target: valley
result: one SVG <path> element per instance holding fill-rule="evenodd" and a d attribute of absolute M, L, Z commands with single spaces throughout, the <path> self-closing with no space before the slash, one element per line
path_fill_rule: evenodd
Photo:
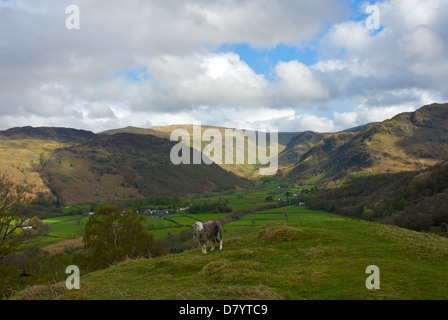
<path fill-rule="evenodd" d="M 400 114 L 388 120 L 334 133 L 300 132 L 278 132 L 278 171 L 272 176 L 258 176 L 259 163 L 246 163 L 252 154 L 244 153 L 244 164 L 172 164 L 169 153 L 177 143 L 169 140 L 169 133 L 177 129 L 193 134 L 193 125 L 145 128 L 129 127 L 100 133 L 64 128 L 15 128 L 0 132 L 0 170 L 6 176 L 29 184 L 30 208 L 48 230 L 8 257 L 10 265 L 4 270 L 2 296 L 13 299 L 202 299 L 206 294 L 217 299 L 441 299 L 446 297 L 448 245 L 447 241 L 448 173 L 448 104 L 435 104 L 420 108 L 416 112 Z M 95 262 L 85 244 L 86 231 L 97 211 L 110 209 L 136 218 L 140 234 L 145 234 L 152 247 L 142 256 L 115 260 L 106 267 Z M 201 255 L 191 236 L 191 226 L 197 221 L 218 220 L 223 224 L 224 251 Z M 70 264 L 79 265 L 83 272 L 81 291 L 67 292 L 61 285 L 65 275 L 62 268 Z M 365 288 L 365 267 L 378 264 L 383 276 L 381 290 L 371 291 Z M 245 148 L 258 155 L 257 133 L 246 134 L 236 131 L 246 143 Z M 195 143 L 190 135 L 189 158 L 200 157 L 207 142 Z M 220 134 L 223 143 L 226 128 L 202 126 L 201 133 L 211 129 Z M 139 286 L 137 273 L 152 286 Z M 201 288 L 186 292 L 187 287 L 199 281 Z M 34 277 L 23 278 L 17 270 L 23 270 Z M 103 278 L 112 284 L 104 285 Z"/>
<path fill-rule="evenodd" d="M 260 165 L 258 155 L 270 153 L 265 150 L 258 150 L 257 132 L 235 130 L 236 138 L 245 141 L 242 163 L 236 164 L 237 148 L 233 154 L 234 159 L 229 163 L 190 165 L 173 165 L 170 158 L 170 152 L 177 143 L 169 141 L 170 135 L 174 130 L 182 130 L 190 135 L 191 163 L 208 146 L 209 142 L 193 143 L 193 125 L 179 125 L 146 129 L 130 127 L 98 133 L 87 131 L 63 128 L 15 128 L 0 132 L 0 170 L 15 178 L 26 179 L 34 185 L 33 194 L 41 193 L 47 197 L 53 197 L 66 204 L 74 204 L 103 201 L 138 199 L 151 195 L 170 194 L 201 193 L 205 191 L 237 189 L 249 185 L 250 181 L 259 178 Z M 268 146 L 278 151 L 278 170 L 276 176 L 279 180 L 305 184 L 316 184 L 327 187 L 336 187 L 344 183 L 351 176 L 360 172 L 389 173 L 420 170 L 440 163 L 448 158 L 448 104 L 434 104 L 422 107 L 415 112 L 400 114 L 389 120 L 335 133 L 299 132 L 278 132 L 278 145 Z M 225 132 L 227 128 L 201 126 L 201 135 L 208 130 L 215 130 L 221 139 L 222 155 L 225 154 Z"/>

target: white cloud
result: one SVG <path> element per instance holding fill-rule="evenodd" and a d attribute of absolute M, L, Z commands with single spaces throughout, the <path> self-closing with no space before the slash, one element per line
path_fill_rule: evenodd
<path fill-rule="evenodd" d="M 349 1 L 263 0 L 199 0 L 187 1 L 137 0 L 126 2 L 126 11 L 121 1 L 100 0 L 94 1 L 82 0 L 76 1 L 81 11 L 81 30 L 71 32 L 65 28 L 66 8 L 72 0 L 0 1 L 0 129 L 21 125 L 57 125 L 90 128 L 94 131 L 129 125 L 144 126 L 194 122 L 252 127 L 274 125 L 281 130 L 299 131 L 303 130 L 332 131 L 373 121 L 432 102 L 443 102 L 448 99 L 448 33 L 446 27 L 448 4 L 445 0 L 386 0 L 379 3 L 382 30 L 378 32 L 366 29 L 363 21 L 346 20 Z M 309 39 L 317 50 L 317 62 L 309 67 L 295 57 L 272 66 L 270 78 L 256 72 L 237 53 L 219 53 L 218 46 L 244 42 L 260 50 L 286 44 L 302 49 Z"/>
<path fill-rule="evenodd" d="M 115 115 L 112 109 L 108 105 L 100 103 L 94 102 L 96 103 L 91 103 L 85 106 L 88 111 L 88 115 L 89 117 L 102 119 L 107 118 L 115 118 Z"/>
<path fill-rule="evenodd" d="M 357 125 L 374 122 L 380 122 L 391 118 L 400 113 L 405 112 L 410 112 L 415 111 L 415 107 L 411 106 L 398 106 L 376 107 L 371 107 L 361 106 L 356 109 L 357 117 L 356 121 Z"/>
<path fill-rule="evenodd" d="M 278 85 L 276 88 L 278 92 L 273 93 L 282 97 L 282 99 L 293 101 L 310 100 L 320 100 L 328 98 L 328 91 L 319 81 L 313 73 L 313 70 L 296 60 L 289 62 L 279 62 L 275 68 L 275 72 L 279 79 Z"/>
<path fill-rule="evenodd" d="M 252 104 L 260 102 L 263 90 L 267 83 L 263 76 L 256 74 L 246 63 L 242 62 L 236 54 L 229 53 L 221 54 L 200 54 L 180 56 L 164 56 L 160 59 L 151 59 L 148 63 L 148 68 L 155 79 L 155 88 L 163 93 L 163 97 L 182 108 L 201 105 Z"/>
<path fill-rule="evenodd" d="M 426 27 L 419 26 L 401 38 L 399 45 L 402 52 L 411 57 L 426 60 L 431 59 L 446 58 L 446 45 L 441 37 L 430 29 Z"/>
<path fill-rule="evenodd" d="M 365 27 L 365 23 L 363 21 L 359 22 L 349 21 L 333 25 L 323 39 L 323 42 L 327 45 L 331 47 L 342 48 L 349 50 L 357 50 L 365 48 L 368 44 L 370 39 L 370 30 Z"/>
<path fill-rule="evenodd" d="M 442 26 L 448 11 L 448 3 L 442 0 L 420 1 L 395 0 L 379 2 L 382 30 L 375 32 L 364 27 L 364 21 L 346 21 L 334 24 L 322 38 L 322 50 L 323 58 L 311 67 L 320 73 L 331 94 L 328 100 L 332 106 L 338 106 L 338 101 L 351 103 L 353 112 L 362 112 L 356 107 L 364 105 L 368 107 L 388 108 L 392 112 L 421 107 L 422 103 L 445 102 L 448 98 L 448 88 L 444 85 L 448 79 L 448 62 L 445 57 L 448 53 L 448 31 Z M 365 120 L 382 118 L 378 117 L 364 117 Z M 348 112 L 347 108 L 340 111 L 336 108 L 337 112 Z"/>

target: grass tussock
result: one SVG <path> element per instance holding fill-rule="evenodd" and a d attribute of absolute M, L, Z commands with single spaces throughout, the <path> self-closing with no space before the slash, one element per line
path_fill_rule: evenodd
<path fill-rule="evenodd" d="M 279 300 L 283 299 L 282 295 L 278 293 L 276 289 L 274 288 L 263 285 L 251 286 L 244 287 L 235 285 L 236 286 L 230 286 L 223 289 L 218 289 L 214 292 L 223 298 L 221 299 L 227 299 L 250 300 Z"/>
<path fill-rule="evenodd" d="M 66 293 L 65 283 L 60 282 L 58 283 L 52 283 L 40 285 L 30 286 L 20 292 L 20 294 L 18 297 L 19 300 L 35 300 L 46 299 L 49 295 L 55 299 L 59 299 L 59 296 Z"/>
<path fill-rule="evenodd" d="M 268 223 L 261 227 L 258 234 L 260 240 L 267 241 L 289 241 L 298 240 L 303 238 L 307 235 L 301 229 L 289 226 L 285 224 L 272 223 Z"/>
<path fill-rule="evenodd" d="M 204 266 L 205 267 L 201 270 L 200 274 L 207 275 L 212 275 L 217 273 L 223 269 L 231 264 L 229 261 L 225 260 L 216 260 L 218 261 L 213 261 Z"/>

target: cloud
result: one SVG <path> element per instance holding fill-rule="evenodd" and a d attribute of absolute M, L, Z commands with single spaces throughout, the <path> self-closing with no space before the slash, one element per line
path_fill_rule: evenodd
<path fill-rule="evenodd" d="M 68 125 L 78 123 L 68 116 L 78 107 L 78 114 L 95 118 L 104 116 L 98 109 L 88 110 L 84 106 L 109 105 L 117 117 L 128 112 L 166 112 L 173 113 L 205 106 L 218 108 L 232 106 L 290 106 L 296 98 L 314 99 L 316 92 L 296 94 L 289 92 L 295 88 L 286 76 L 286 67 L 278 68 L 284 85 L 273 89 L 263 75 L 257 74 L 235 53 L 215 54 L 212 50 L 224 43 L 248 42 L 252 45 L 271 47 L 281 43 L 299 44 L 314 37 L 321 31 L 325 21 L 339 18 L 345 13 L 339 4 L 325 0 L 320 5 L 307 1 L 189 1 L 147 1 L 137 0 L 126 4 L 126 11 L 120 1 L 76 1 L 80 9 L 81 29 L 74 31 L 65 29 L 66 7 L 72 2 L 67 0 L 55 2 L 49 0 L 21 1 L 2 2 L 0 13 L 0 58 L 0 109 L 3 115 L 25 115 L 41 117 L 40 123 L 44 123 L 49 115 L 58 116 Z M 147 74 L 139 83 L 123 76 L 129 70 L 146 70 Z M 109 118 L 114 116 L 108 110 L 104 110 Z M 305 82 L 297 87 L 307 89 Z"/>
<path fill-rule="evenodd" d="M 319 81 L 313 73 L 313 70 L 296 60 L 288 62 L 279 62 L 275 68 L 275 72 L 279 79 L 278 85 L 274 87 L 279 91 L 273 94 L 280 96 L 282 100 L 288 100 L 292 102 L 296 102 L 306 100 L 319 100 L 328 98 L 328 91 Z"/>
<path fill-rule="evenodd" d="M 96 118 L 115 118 L 115 115 L 111 108 L 108 105 L 100 103 L 91 103 L 85 106 L 88 111 L 88 113 L 89 117 Z"/>
<path fill-rule="evenodd" d="M 154 88 L 159 95 L 158 99 L 164 101 L 160 106 L 168 106 L 170 101 L 177 108 L 188 108 L 192 106 L 211 105 L 257 104 L 262 97 L 262 92 L 267 83 L 264 77 L 256 74 L 248 65 L 239 59 L 238 55 L 232 53 L 216 54 L 206 53 L 181 56 L 166 55 L 158 59 L 151 59 L 148 63 L 148 67 L 155 80 Z"/>
<path fill-rule="evenodd" d="M 81 30 L 67 30 L 65 26 L 66 8 L 72 0 L 0 1 L 0 125 L 2 129 L 19 125 L 63 125 L 100 131 L 118 126 L 142 126 L 194 122 L 252 127 L 270 125 L 293 131 L 308 130 L 337 130 L 390 116 L 394 112 L 412 109 L 429 102 L 444 102 L 448 97 L 447 79 L 448 75 L 448 36 L 445 19 L 448 14 L 448 2 L 441 0 L 386 0 L 379 3 L 382 30 L 376 31 L 367 29 L 362 19 L 349 19 L 351 1 L 263 0 L 198 0 L 188 1 L 136 0 L 127 2 L 125 11 L 121 1 L 77 1 L 81 15 Z M 245 43 L 252 50 L 268 50 L 280 45 L 291 46 L 299 51 L 308 48 L 314 49 L 317 62 L 310 66 L 296 56 L 272 64 L 269 75 L 258 73 L 240 56 L 233 52 L 219 52 L 218 48 L 224 44 Z M 359 14 L 365 14 L 364 3 L 359 5 Z"/>
<path fill-rule="evenodd" d="M 347 21 L 342 23 L 334 24 L 326 34 L 323 38 L 323 42 L 326 46 L 333 47 L 339 49 L 345 49 L 349 51 L 355 50 L 359 50 L 364 48 L 368 45 L 370 38 L 370 30 L 366 28 L 364 22 Z"/>
<path fill-rule="evenodd" d="M 131 100 L 130 105 L 132 109 L 140 111 L 148 110 L 156 111 L 190 110 L 202 106 L 219 107 L 266 107 L 281 109 L 302 105 L 307 102 L 326 98 L 328 94 L 325 87 L 318 80 L 311 69 L 297 61 L 279 62 L 274 69 L 275 75 L 278 80 L 276 83 L 270 83 L 264 75 L 256 74 L 236 53 L 204 53 L 180 56 L 166 55 L 160 58 L 147 60 L 146 64 L 154 80 L 140 86 L 141 89 L 135 99 Z"/>
<path fill-rule="evenodd" d="M 332 106 L 332 110 L 341 113 L 351 111 L 358 114 L 358 119 L 379 121 L 390 115 L 390 112 L 398 112 L 419 107 L 426 103 L 445 102 L 448 98 L 448 90 L 445 85 L 448 72 L 448 63 L 446 59 L 448 52 L 448 32 L 443 28 L 444 14 L 448 14 L 448 5 L 445 1 L 433 0 L 427 2 L 395 0 L 378 3 L 382 29 L 378 31 L 370 30 L 364 27 L 364 21 L 345 21 L 333 24 L 322 38 L 321 47 L 322 59 L 310 67 L 321 74 L 320 80 L 327 86 L 330 93 L 327 103 Z M 362 107 L 367 107 L 371 116 L 367 116 Z M 378 110 L 378 116 L 373 116 L 374 110 Z M 344 105 L 343 109 L 337 105 Z"/>

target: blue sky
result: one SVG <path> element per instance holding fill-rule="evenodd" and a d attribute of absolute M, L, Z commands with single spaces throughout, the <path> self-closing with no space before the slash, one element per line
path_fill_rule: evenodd
<path fill-rule="evenodd" d="M 308 66 L 315 64 L 322 58 L 321 45 L 322 38 L 328 31 L 333 23 L 327 23 L 323 28 L 323 30 L 312 39 L 295 45 L 291 44 L 281 43 L 274 47 L 254 46 L 247 42 L 239 43 L 223 43 L 214 52 L 218 53 L 232 52 L 238 54 L 242 61 L 246 63 L 258 74 L 262 74 L 271 82 L 275 82 L 277 79 L 273 70 L 279 61 L 289 62 L 293 60 L 296 60 Z M 349 13 L 345 20 L 349 20 L 357 22 L 364 22 L 369 16 L 365 9 L 369 4 L 374 5 L 381 3 L 383 1 L 377 1 L 351 0 L 349 3 Z M 346 51 L 340 50 L 332 57 L 325 58 L 340 58 Z M 379 30 L 372 31 L 372 35 L 375 35 L 382 31 L 382 25 Z M 340 2 L 347 3 L 345 0 Z"/>
<path fill-rule="evenodd" d="M 257 74 L 263 74 L 268 80 L 272 82 L 276 81 L 276 77 L 273 69 L 278 63 L 280 61 L 288 62 L 293 60 L 297 60 L 306 65 L 311 65 L 317 62 L 319 53 L 313 44 L 304 45 L 299 47 L 290 45 L 282 44 L 277 45 L 275 48 L 269 48 L 253 47 L 247 43 L 241 43 L 237 44 L 222 44 L 216 52 L 233 52 L 239 55 L 242 61 L 246 62 Z"/>
<path fill-rule="evenodd" d="M 151 79 L 151 77 L 147 72 L 147 68 L 143 66 L 142 67 L 135 69 L 131 69 L 119 71 L 116 72 L 116 77 L 121 78 L 125 78 L 125 79 L 130 81 L 137 82 L 137 83 L 147 81 Z"/>

